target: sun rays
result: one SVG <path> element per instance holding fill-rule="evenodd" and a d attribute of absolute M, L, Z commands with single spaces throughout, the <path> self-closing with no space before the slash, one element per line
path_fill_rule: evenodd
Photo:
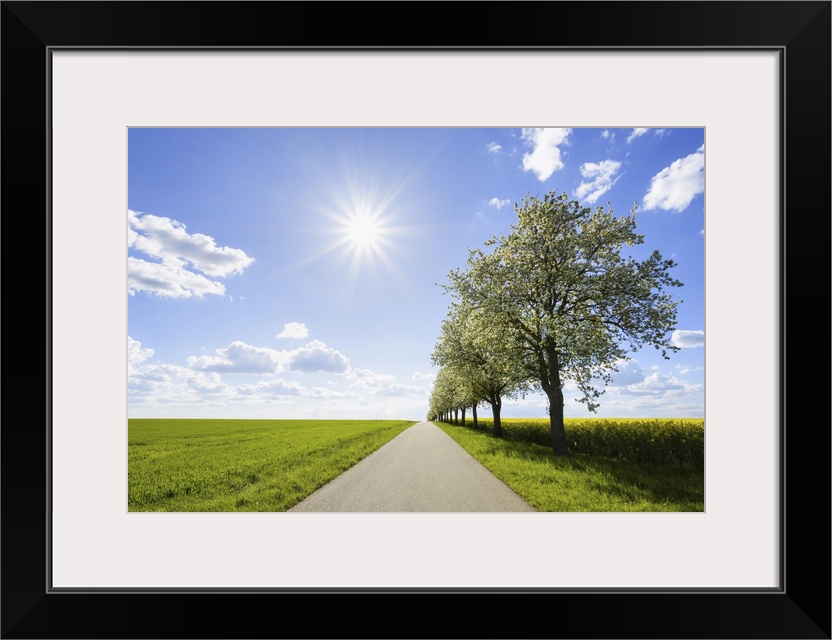
<path fill-rule="evenodd" d="M 341 303 L 358 304 L 359 300 L 369 301 L 372 295 L 380 296 L 385 291 L 406 291 L 413 285 L 414 245 L 437 231 L 433 223 L 426 223 L 434 214 L 429 194 L 425 192 L 422 176 L 438 153 L 438 143 L 427 144 L 405 131 L 395 149 L 409 145 L 410 153 L 394 152 L 379 154 L 347 135 L 332 141 L 326 157 L 328 161 L 316 176 L 314 189 L 307 191 L 307 197 L 296 204 L 305 215 L 302 224 L 307 250 L 302 261 L 291 264 L 290 269 L 313 268 L 333 284 Z M 367 135 L 372 138 L 383 134 L 372 130 Z"/>
<path fill-rule="evenodd" d="M 345 292 L 353 291 L 360 281 L 366 282 L 369 276 L 392 276 L 399 284 L 405 279 L 393 258 L 404 248 L 401 242 L 406 232 L 397 221 L 401 216 L 401 211 L 392 205 L 392 197 L 378 198 L 355 187 L 346 190 L 346 195 L 327 206 L 318 209 L 325 219 L 319 230 L 323 243 L 311 259 L 316 260 L 326 256 L 336 268 L 333 272 L 333 278 L 344 278 Z"/>
<path fill-rule="evenodd" d="M 370 211 L 358 210 L 339 220 L 342 227 L 343 237 L 350 249 L 360 256 L 365 255 L 379 254 L 384 237 L 385 227 L 380 211 Z"/>

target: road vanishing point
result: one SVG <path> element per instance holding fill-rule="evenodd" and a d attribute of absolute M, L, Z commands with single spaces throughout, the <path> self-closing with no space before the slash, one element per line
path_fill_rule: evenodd
<path fill-rule="evenodd" d="M 430 422 L 418 422 L 293 507 L 289 512 L 537 512 L 534 508 L 489 471 L 442 430 Z"/>

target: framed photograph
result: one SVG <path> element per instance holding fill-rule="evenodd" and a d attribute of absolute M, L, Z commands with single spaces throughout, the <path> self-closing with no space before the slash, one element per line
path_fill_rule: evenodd
<path fill-rule="evenodd" d="M 486 3 L 433 3 L 77 3 L 2 2 L 4 314 L 2 635 L 9 638 L 120 637 L 389 637 L 830 638 L 829 420 L 806 381 L 806 335 L 822 341 L 811 353 L 827 353 L 830 192 L 830 2 Z M 352 132 L 351 144 L 370 144 L 360 133 L 371 129 L 391 133 L 411 131 L 492 132 L 506 138 L 480 145 L 491 162 L 514 134 L 535 153 L 535 131 L 561 135 L 524 168 L 521 156 L 500 158 L 542 181 L 557 169 L 552 149 L 577 162 L 588 146 L 618 135 L 621 155 L 586 169 L 583 196 L 607 188 L 626 171 L 639 181 L 636 139 L 657 140 L 668 130 L 701 136 L 666 163 L 668 176 L 703 164 L 705 186 L 686 186 L 703 210 L 704 325 L 678 339 L 699 339 L 704 329 L 705 509 L 678 513 L 336 513 L 137 512 L 127 506 L 127 417 L 129 377 L 137 398 L 169 362 L 141 369 L 154 345 L 127 335 L 130 296 L 157 293 L 153 269 L 174 270 L 180 288 L 162 295 L 170 301 L 208 291 L 250 297 L 249 291 L 225 291 L 221 279 L 253 262 L 236 241 L 243 226 L 232 214 L 216 214 L 218 173 L 236 172 L 239 185 L 279 170 L 289 182 L 293 156 L 321 181 L 304 187 L 313 199 L 338 182 L 314 157 L 314 145 L 330 144 L 314 132 Z M 186 204 L 212 226 L 208 235 L 132 204 L 145 176 L 182 185 L 185 162 L 201 174 Z M 342 624 L 334 614 L 303 630 L 274 612 L 304 604 L 340 609 L 361 602 L 412 622 L 400 634 L 376 622 Z M 314 339 L 283 350 L 248 343 L 240 359 L 346 358 L 284 311 L 275 321 L 279 340 Z M 351 247 L 342 275 L 353 276 L 360 253 L 384 266 L 380 229 L 348 221 L 332 247 Z M 190 327 L 187 315 L 147 305 L 128 324 L 183 345 Z M 180 381 L 182 388 L 211 383 L 211 373 L 236 366 L 233 339 L 182 355 L 203 377 Z M 158 240 L 164 232 L 223 259 L 195 275 Z M 681 227 L 678 203 L 657 188 L 649 199 L 670 231 Z M 368 26 L 395 9 L 408 11 L 408 29 L 395 37 Z M 303 392 L 349 399 L 360 395 L 325 377 Z M 366 368 L 366 389 L 394 382 Z M 465 621 L 443 629 L 437 620 L 458 620 L 462 603 L 473 606 Z M 275 233 L 261 251 L 290 251 Z M 820 289 L 823 304 L 807 306 L 806 288 Z M 276 132 L 271 157 L 262 150 L 264 131 Z M 221 131 L 234 131 L 235 156 L 228 155 Z M 279 379 L 285 393 L 300 393 L 300 380 Z M 240 383 L 234 394 L 260 393 L 262 385 Z M 499 211 L 503 195 L 496 192 L 483 205 Z M 358 303 L 362 292 L 354 286 L 340 294 Z M 427 604 L 432 616 L 413 616 L 412 607 Z M 194 402 L 210 404 L 205 385 Z M 275 203 L 288 192 L 275 181 Z M 187 144 L 177 132 L 198 133 Z M 415 377 L 407 388 L 427 390 Z"/>

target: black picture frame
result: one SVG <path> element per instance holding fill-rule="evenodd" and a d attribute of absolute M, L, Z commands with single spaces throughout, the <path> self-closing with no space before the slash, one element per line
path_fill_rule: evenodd
<path fill-rule="evenodd" d="M 826 394 L 828 390 L 830 227 L 830 2 L 470 2 L 370 3 L 346 2 L 21 2 L 2 2 L 0 25 L 2 96 L 2 303 L 2 455 L 1 627 L 2 638 L 252 638 L 256 637 L 689 638 L 830 638 L 830 417 Z M 213 589 L 183 592 L 97 590 L 57 593 L 49 585 L 50 467 L 50 269 L 50 214 L 49 84 L 50 51 L 67 47 L 93 49 L 141 47 L 208 49 L 212 48 L 449 49 L 489 50 L 494 48 L 777 50 L 781 60 L 781 236 L 780 385 L 782 544 L 779 590 L 565 591 L 314 590 L 274 592 Z M 739 474 L 743 457 L 753 455 L 753 442 L 736 454 Z M 495 544 L 495 553 L 510 553 L 510 545 Z M 545 554 L 548 541 L 536 541 Z M 802 293 L 809 282 L 812 298 Z"/>

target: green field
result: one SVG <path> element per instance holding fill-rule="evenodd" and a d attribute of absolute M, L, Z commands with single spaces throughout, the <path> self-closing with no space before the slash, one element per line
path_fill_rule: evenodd
<path fill-rule="evenodd" d="M 176 512 L 285 511 L 415 423 L 411 421 L 129 419 L 128 424 L 128 511 Z M 548 419 L 503 419 L 504 439 L 491 436 L 492 420 L 479 419 L 479 430 L 472 430 L 470 418 L 466 427 L 434 422 L 487 468 L 538 510 L 551 512 L 704 511 L 704 424 L 702 420 L 635 420 L 567 419 L 565 425 L 572 453 L 569 457 L 554 456 L 548 443 Z"/>
<path fill-rule="evenodd" d="M 285 511 L 415 423 L 411 421 L 289 420 L 200 420 L 178 419 L 128 419 L 128 511 L 180 512 Z"/>
<path fill-rule="evenodd" d="M 704 466 L 704 418 L 656 418 L 644 419 L 594 418 L 566 418 L 563 423 L 570 452 L 618 459 L 627 462 L 660 464 Z M 514 419 L 501 419 L 504 439 L 551 446 L 550 422 L 548 418 Z M 493 429 L 493 419 L 487 418 L 478 420 L 479 428 L 489 431 Z M 466 425 L 471 426 L 473 421 L 466 419 Z"/>
<path fill-rule="evenodd" d="M 554 456 L 548 438 L 548 419 L 502 419 L 505 438 L 494 438 L 491 420 L 479 420 L 479 430 L 473 430 L 470 418 L 465 427 L 433 421 L 476 459 L 540 512 L 612 512 L 651 511 L 702 512 L 704 507 L 704 420 L 599 420 L 567 419 L 565 427 L 572 452 L 569 456 Z M 581 453 L 581 446 L 585 450 L 596 447 L 592 454 Z"/>

